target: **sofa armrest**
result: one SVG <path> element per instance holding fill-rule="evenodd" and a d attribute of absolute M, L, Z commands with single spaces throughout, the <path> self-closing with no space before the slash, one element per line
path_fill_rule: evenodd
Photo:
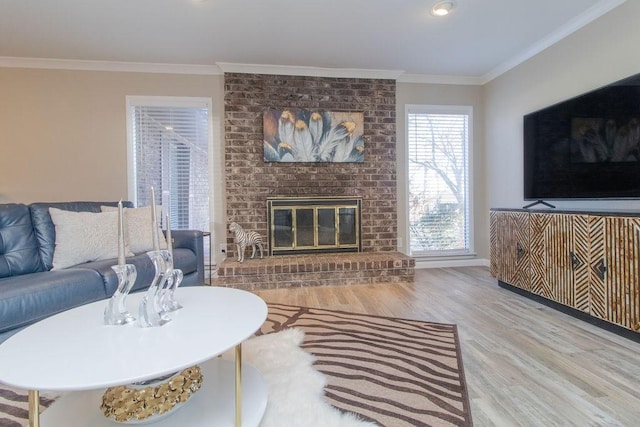
<path fill-rule="evenodd" d="M 190 249 L 196 255 L 198 280 L 199 283 L 204 283 L 204 260 L 203 237 L 202 231 L 196 230 L 172 230 L 173 248 L 181 248 Z"/>

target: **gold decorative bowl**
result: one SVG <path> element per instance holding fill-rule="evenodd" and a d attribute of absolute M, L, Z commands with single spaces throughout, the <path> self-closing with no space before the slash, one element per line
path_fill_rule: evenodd
<path fill-rule="evenodd" d="M 188 401 L 191 396 L 200 389 L 203 378 L 199 366 L 196 365 L 173 375 L 155 380 L 130 385 L 111 387 L 107 389 L 103 395 L 101 409 L 106 417 L 117 422 L 127 424 L 139 424 L 157 421 L 160 418 L 168 415 Z"/>

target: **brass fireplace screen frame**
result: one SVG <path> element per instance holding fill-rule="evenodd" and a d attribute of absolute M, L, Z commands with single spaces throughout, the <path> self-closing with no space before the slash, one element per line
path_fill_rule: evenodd
<path fill-rule="evenodd" d="M 361 252 L 361 206 L 362 202 L 360 198 L 319 197 L 309 198 L 267 198 L 267 211 L 269 231 L 269 255 L 339 252 Z M 298 222 L 301 216 L 309 219 L 312 214 L 313 223 L 311 230 L 308 224 L 303 224 L 299 227 Z M 331 221 L 332 216 L 334 224 L 329 224 L 329 233 L 320 231 L 322 221 Z M 326 237 L 331 236 L 331 227 L 333 227 L 333 242 L 328 242 Z M 277 223 L 285 218 L 286 224 Z M 313 235 L 313 244 L 311 240 L 309 233 Z M 333 209 L 333 215 L 329 214 Z"/>

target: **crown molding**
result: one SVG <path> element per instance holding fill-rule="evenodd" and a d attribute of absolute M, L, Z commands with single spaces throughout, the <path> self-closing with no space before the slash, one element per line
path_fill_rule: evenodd
<path fill-rule="evenodd" d="M 347 78 L 396 79 L 404 72 L 400 70 L 343 69 L 333 68 L 307 67 L 230 63 L 221 62 L 214 65 L 173 64 L 161 63 L 145 63 L 89 60 L 78 60 L 43 58 L 13 57 L 0 57 L 0 67 L 11 68 L 57 69 L 70 70 L 128 72 L 211 75 L 221 75 L 225 72 L 260 74 L 288 75 Z"/>
<path fill-rule="evenodd" d="M 59 69 L 68 70 L 103 71 L 178 74 L 213 75 L 222 75 L 222 70 L 216 65 L 169 64 L 163 63 L 145 63 L 106 61 L 84 60 L 73 60 L 63 59 L 41 58 L 0 57 L 0 67 L 11 68 Z"/>
<path fill-rule="evenodd" d="M 483 81 L 481 77 L 471 76 L 459 76 L 437 75 L 409 74 L 403 74 L 398 77 L 397 81 L 403 83 L 433 84 L 465 85 L 482 85 Z"/>
<path fill-rule="evenodd" d="M 482 86 L 529 59 L 592 22 L 617 7 L 626 2 L 628 0 L 602 0 L 583 13 L 574 18 L 558 29 L 537 42 L 521 53 L 499 65 L 480 78 Z"/>
<path fill-rule="evenodd" d="M 353 69 L 310 67 L 287 66 L 275 65 L 245 64 L 235 63 L 217 62 L 217 65 L 226 73 L 266 74 L 273 75 L 307 76 L 314 77 L 345 78 L 391 79 L 395 80 L 404 72 L 400 70 Z"/>

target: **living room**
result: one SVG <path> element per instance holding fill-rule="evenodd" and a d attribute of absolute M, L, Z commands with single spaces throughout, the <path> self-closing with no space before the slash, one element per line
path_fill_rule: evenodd
<path fill-rule="evenodd" d="M 483 288 L 498 288 L 488 271 L 490 254 L 489 213 L 490 208 L 519 208 L 526 204 L 522 194 L 523 176 L 522 119 L 523 115 L 638 73 L 638 61 L 634 53 L 640 43 L 640 30 L 637 26 L 640 8 L 637 1 L 599 3 L 619 3 L 608 12 L 526 59 L 518 60 L 498 74 L 469 77 L 398 75 L 395 80 L 396 233 L 396 245 L 399 252 L 409 254 L 406 190 L 406 104 L 464 105 L 473 107 L 473 163 L 471 167 L 474 256 L 455 259 L 416 259 L 417 265 L 445 268 L 417 270 L 414 294 L 403 288 L 391 290 L 381 287 L 330 290 L 281 289 L 261 294 L 275 302 L 329 308 L 395 317 L 412 316 L 425 320 L 458 324 L 474 422 L 479 425 L 512 425 L 521 423 L 525 412 L 532 411 L 524 425 L 581 425 L 581 421 L 598 419 L 604 425 L 632 425 L 638 401 L 624 389 L 638 379 L 637 368 L 618 373 L 619 389 L 608 394 L 608 384 L 568 392 L 554 405 L 553 394 L 559 392 L 552 381 L 537 384 L 534 373 L 511 401 L 496 389 L 507 386 L 521 374 L 516 370 L 504 372 L 503 382 L 492 383 L 494 396 L 483 389 L 482 372 L 488 365 L 498 378 L 496 362 L 482 359 L 487 346 L 504 345 L 505 352 L 491 355 L 506 364 L 519 345 L 531 351 L 531 341 L 515 339 L 508 344 L 485 341 L 486 334 L 474 335 L 472 314 L 482 302 L 484 308 L 515 312 L 511 322 L 526 322 L 549 340 L 579 331 L 579 341 L 589 342 L 569 345 L 572 349 L 596 349 L 593 370 L 600 364 L 637 365 L 637 345 L 598 329 L 583 329 L 574 319 L 548 311 L 521 297 L 510 293 L 486 294 Z M 48 58 L 46 54 L 24 54 L 3 48 L 0 41 L 0 117 L 4 154 L 0 159 L 0 203 L 89 200 L 116 201 L 128 195 L 126 96 L 206 97 L 212 99 L 213 137 L 211 217 L 210 226 L 215 263 L 221 263 L 225 256 L 217 249 L 229 242 L 225 157 L 225 73 L 238 73 L 237 69 L 221 66 L 158 68 L 138 61 L 96 62 L 89 58 Z M 565 209 L 620 209 L 636 213 L 640 207 L 638 200 L 588 201 L 562 200 L 554 204 Z M 591 384 L 584 376 L 566 372 L 565 387 L 571 389 L 571 380 Z M 616 346 L 608 363 L 605 346 Z M 570 324 L 571 332 L 557 332 L 564 323 Z M 253 74 L 262 74 L 259 67 L 245 67 Z M 459 1 L 455 12 L 462 12 L 465 2 Z M 524 317 L 506 305 L 522 309 Z M 521 390 L 530 386 L 535 397 Z M 533 318 L 536 312 L 542 313 L 543 321 Z M 359 78 L 355 73 L 336 78 Z M 553 351 L 541 357 L 554 359 Z M 563 407 L 576 404 L 575 412 Z M 504 298 L 494 306 L 492 298 Z M 276 65 L 269 70 L 288 70 Z M 538 397 L 547 392 L 552 398 Z M 511 328 L 508 320 L 501 326 Z M 324 64 L 329 73 L 332 64 Z"/>

